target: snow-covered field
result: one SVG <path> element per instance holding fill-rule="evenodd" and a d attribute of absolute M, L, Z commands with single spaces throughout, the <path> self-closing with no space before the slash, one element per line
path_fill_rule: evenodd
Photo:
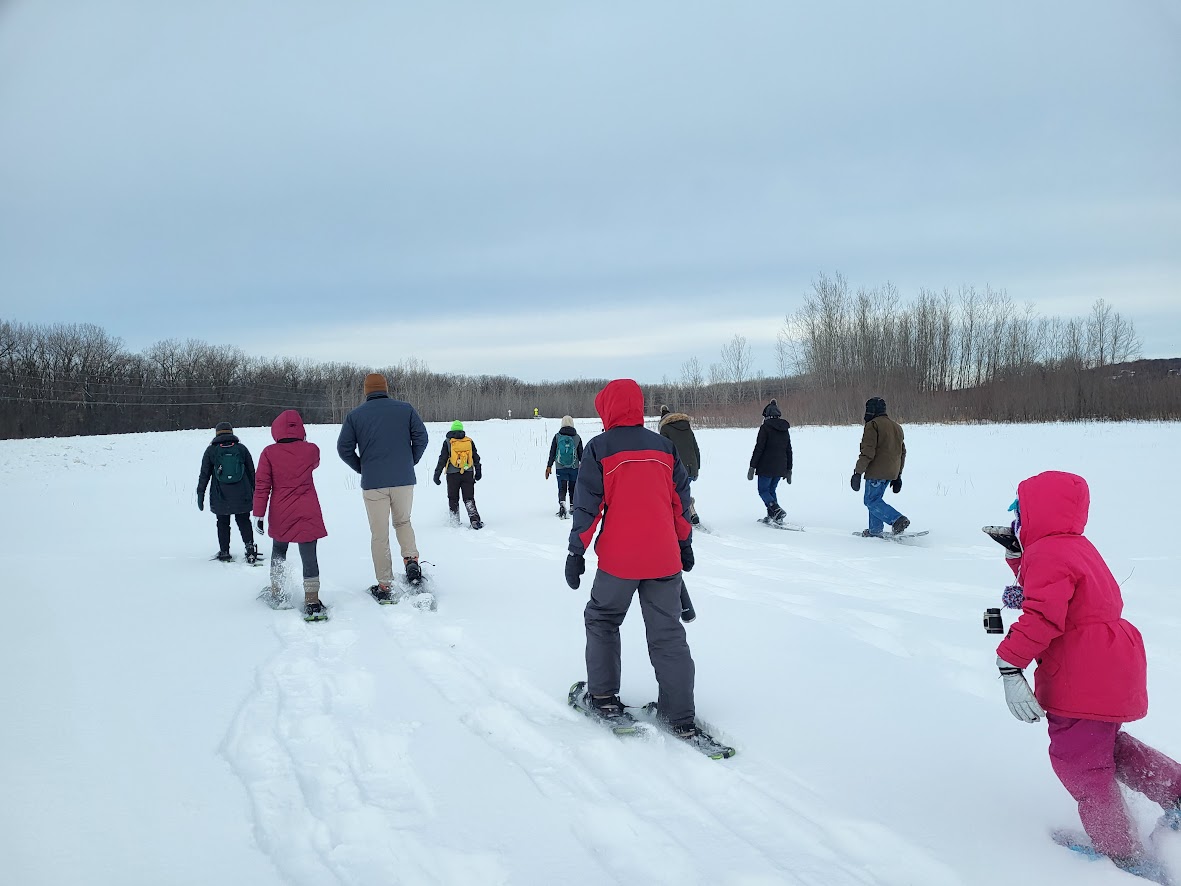
<path fill-rule="evenodd" d="M 662 738 L 647 742 L 618 740 L 566 707 L 566 691 L 583 673 L 582 591 L 570 591 L 561 578 L 569 523 L 556 520 L 556 486 L 541 475 L 556 420 L 469 424 L 485 465 L 477 496 L 486 530 L 448 529 L 444 490 L 429 483 L 444 428 L 435 424 L 419 474 L 414 526 L 440 596 L 436 614 L 375 605 L 364 591 L 373 579 L 358 478 L 334 455 L 336 427 L 309 428 L 324 457 L 316 479 L 330 536 L 321 543 L 322 598 L 334 607 L 331 623 L 306 626 L 295 612 L 273 612 L 255 601 L 267 570 L 208 561 L 216 549 L 213 517 L 196 510 L 194 488 L 208 432 L 0 442 L 0 563 L 7 627 L 0 649 L 0 882 L 13 886 L 117 886 L 670 883 L 937 886 L 1136 883 L 1107 864 L 1086 862 L 1049 842 L 1047 829 L 1077 822 L 1073 803 L 1049 770 L 1044 726 L 1020 725 L 1007 711 L 980 616 L 1011 577 L 997 548 L 978 527 L 1004 521 L 1018 481 L 1045 468 L 1077 471 L 1092 483 L 1090 535 L 1123 584 L 1127 615 L 1146 635 L 1150 668 L 1151 715 L 1130 730 L 1173 756 L 1181 755 L 1181 570 L 1169 459 L 1181 432 L 1177 424 L 909 427 L 905 489 L 889 499 L 930 535 L 907 545 L 853 538 L 866 513 L 848 484 L 860 427 L 795 430 L 795 482 L 779 498 L 803 534 L 757 526 L 762 507 L 745 476 L 754 430 L 699 431 L 704 467 L 694 491 L 709 534 L 696 535 L 697 568 L 687 577 L 700 618 L 687 628 L 697 668 L 698 714 L 740 753 L 716 763 Z M 624 626 L 624 700 L 641 704 L 656 696 L 637 605 Z M 238 433 L 257 458 L 269 430 L 244 429 Z M 1154 810 L 1137 800 L 1133 808 L 1148 827 Z M 585 439 L 599 426 L 579 421 Z"/>

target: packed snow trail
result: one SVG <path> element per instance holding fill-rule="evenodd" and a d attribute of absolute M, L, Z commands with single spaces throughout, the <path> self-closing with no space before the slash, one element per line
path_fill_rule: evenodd
<path fill-rule="evenodd" d="M 0 691 L 10 727 L 0 739 L 0 841 L 7 883 L 495 884 L 656 882 L 758 884 L 1120 884 L 1128 875 L 1065 855 L 1046 834 L 1077 822 L 1073 804 L 1049 771 L 1044 727 L 1022 727 L 1007 712 L 980 617 L 1010 578 L 996 547 L 978 528 L 1000 520 L 1019 479 L 1045 468 L 1074 469 L 1090 479 L 1094 499 L 1088 532 L 1123 582 L 1128 616 L 1145 633 L 1150 665 L 1151 716 L 1130 730 L 1174 756 L 1181 753 L 1178 563 L 1153 465 L 1125 454 L 1173 445 L 1178 425 L 908 427 L 907 488 L 892 501 L 927 535 L 903 545 L 850 537 L 866 514 L 845 480 L 859 439 L 857 427 L 794 429 L 797 470 L 779 500 L 805 532 L 771 532 L 754 521 L 762 507 L 744 475 L 754 437 L 751 430 L 698 431 L 704 463 L 693 493 L 711 533 L 696 534 L 697 567 L 687 578 L 699 617 L 687 630 L 696 663 L 698 715 L 740 754 L 716 763 L 660 734 L 647 741 L 617 739 L 566 706 L 565 690 L 582 677 L 584 590 L 570 591 L 561 578 L 569 522 L 556 519 L 556 484 L 541 477 L 556 420 L 469 423 L 485 464 L 476 497 L 487 526 L 479 532 L 447 526 L 445 497 L 420 464 L 413 523 L 440 601 L 437 613 L 376 604 L 369 596 L 368 532 L 356 476 L 334 458 L 335 427 L 309 428 L 324 454 L 316 479 L 330 536 L 321 543 L 322 595 L 334 619 L 308 626 L 292 611 L 271 611 L 255 599 L 267 571 L 207 561 L 216 544 L 212 517 L 196 511 L 193 490 L 207 432 L 0 443 L 0 488 L 10 506 L 0 518 L 0 564 L 22 614 L 0 654 L 10 676 Z M 640 705 L 656 696 L 637 606 L 623 626 L 625 702 Z M 266 429 L 239 430 L 255 456 L 270 437 Z M 1132 807 L 1147 827 L 1154 812 Z M 578 422 L 585 440 L 598 423 Z"/>

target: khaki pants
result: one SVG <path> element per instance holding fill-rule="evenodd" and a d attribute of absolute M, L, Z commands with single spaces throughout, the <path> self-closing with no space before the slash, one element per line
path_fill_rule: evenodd
<path fill-rule="evenodd" d="M 364 490 L 363 497 L 371 531 L 371 553 L 377 582 L 388 585 L 393 580 L 393 566 L 389 540 L 389 529 L 392 521 L 402 558 L 418 559 L 414 532 L 410 521 L 414 486 L 403 486 Z"/>

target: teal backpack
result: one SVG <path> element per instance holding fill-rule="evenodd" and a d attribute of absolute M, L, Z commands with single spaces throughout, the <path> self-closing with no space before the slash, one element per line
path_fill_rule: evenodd
<path fill-rule="evenodd" d="M 577 437 L 573 435 L 558 434 L 556 453 L 556 463 L 559 468 L 572 468 L 577 466 Z"/>
<path fill-rule="evenodd" d="M 242 455 L 240 446 L 236 443 L 231 445 L 217 444 L 217 449 L 212 458 L 214 479 L 221 483 L 232 484 L 241 481 L 245 475 L 245 460 Z"/>

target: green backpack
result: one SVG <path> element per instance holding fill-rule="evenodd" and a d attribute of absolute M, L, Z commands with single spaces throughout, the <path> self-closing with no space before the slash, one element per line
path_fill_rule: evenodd
<path fill-rule="evenodd" d="M 242 455 L 241 447 L 236 444 L 217 444 L 217 451 L 213 456 L 213 477 L 220 483 L 232 484 L 241 481 L 245 475 L 245 460 Z"/>

